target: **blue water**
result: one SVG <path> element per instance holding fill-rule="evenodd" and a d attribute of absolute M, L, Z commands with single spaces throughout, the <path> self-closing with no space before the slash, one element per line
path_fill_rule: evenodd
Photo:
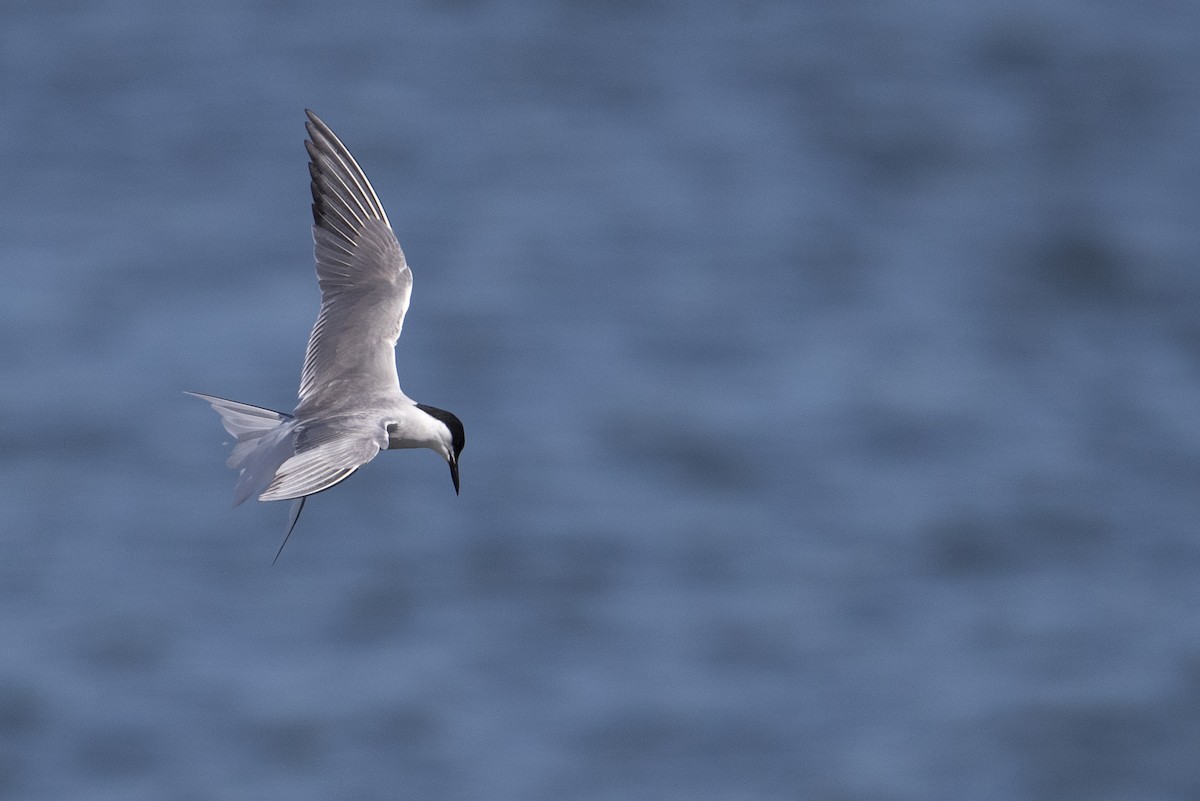
<path fill-rule="evenodd" d="M 1200 6 L 1185 3 L 425 2 L 170 3 L 133 0 L 7 5 L 0 13 L 0 271 L 0 799 L 565 799 L 922 801 L 1200 799 Z M 230 505 L 233 484 L 218 419 L 185 388 L 290 410 L 315 305 L 302 108 L 315 108 L 351 147 L 382 197 L 415 272 L 415 294 L 398 355 L 405 391 L 464 419 L 463 496 L 455 498 L 446 466 L 431 452 L 386 453 L 310 506 L 277 566 L 286 504 Z"/>

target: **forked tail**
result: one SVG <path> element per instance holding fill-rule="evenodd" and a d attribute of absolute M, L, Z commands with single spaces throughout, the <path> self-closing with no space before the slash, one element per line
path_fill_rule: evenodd
<path fill-rule="evenodd" d="M 240 472 L 236 486 L 234 505 L 239 505 L 248 498 L 263 493 L 273 480 L 280 465 L 294 454 L 294 419 L 291 415 L 255 406 L 194 392 L 188 393 L 209 403 L 220 415 L 222 424 L 228 433 L 236 438 L 236 443 L 227 461 L 227 466 Z"/>

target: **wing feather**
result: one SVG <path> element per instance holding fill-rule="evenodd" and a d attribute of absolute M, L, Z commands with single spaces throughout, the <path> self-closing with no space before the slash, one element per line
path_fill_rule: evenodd
<path fill-rule="evenodd" d="M 260 502 L 299 498 L 330 488 L 343 480 L 372 459 L 387 445 L 386 429 L 365 427 L 349 428 L 333 426 L 327 428 L 323 427 L 315 434 L 310 430 L 301 430 L 296 439 L 296 453 L 279 466 L 271 483 L 259 496 Z"/>
<path fill-rule="evenodd" d="M 307 110 L 309 139 L 305 143 L 310 159 L 314 246 L 317 274 L 322 293 L 321 309 L 309 339 L 299 391 L 301 405 L 322 402 L 321 391 L 337 382 L 342 390 L 337 396 L 347 398 L 367 392 L 398 388 L 394 349 L 410 299 L 412 275 L 382 205 L 364 173 L 342 143 L 316 115 Z"/>

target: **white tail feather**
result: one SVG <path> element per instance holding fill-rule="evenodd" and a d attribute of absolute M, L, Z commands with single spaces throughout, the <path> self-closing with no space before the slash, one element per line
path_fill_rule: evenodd
<path fill-rule="evenodd" d="M 199 393 L 187 392 L 209 403 L 219 414 L 224 427 L 237 441 L 227 462 L 228 467 L 239 470 L 239 478 L 235 490 L 234 506 L 239 505 L 249 497 L 260 495 L 271 484 L 280 465 L 294 454 L 294 418 L 288 414 Z"/>

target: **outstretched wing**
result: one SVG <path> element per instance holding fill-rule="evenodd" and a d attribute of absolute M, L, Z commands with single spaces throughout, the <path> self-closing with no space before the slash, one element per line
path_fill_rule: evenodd
<path fill-rule="evenodd" d="M 322 405 L 321 391 L 337 386 L 331 397 L 349 397 L 366 392 L 395 389 L 398 385 L 394 349 L 409 304 L 412 276 L 384 210 L 368 180 L 344 145 L 314 113 L 306 110 L 308 139 L 305 143 L 310 159 L 315 264 L 322 295 L 320 312 L 309 339 L 299 390 L 300 402 Z"/>

